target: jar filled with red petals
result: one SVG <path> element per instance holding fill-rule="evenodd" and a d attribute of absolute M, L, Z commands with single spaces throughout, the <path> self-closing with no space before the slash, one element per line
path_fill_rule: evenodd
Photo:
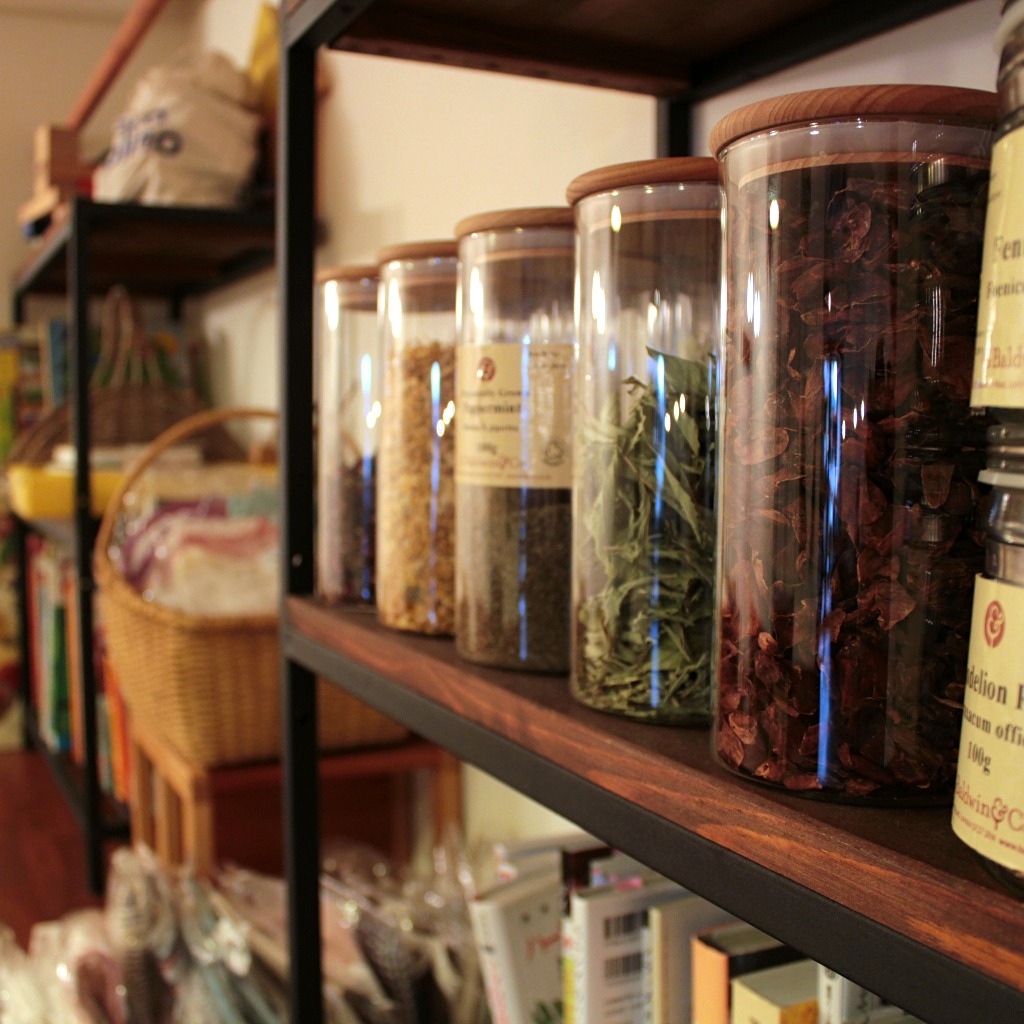
<path fill-rule="evenodd" d="M 779 97 L 735 111 L 715 127 L 710 142 L 722 165 L 726 197 L 726 311 L 722 361 L 714 745 L 719 761 L 740 775 L 797 792 L 857 802 L 947 802 L 952 799 L 966 674 L 973 582 L 984 560 L 978 471 L 984 464 L 986 420 L 969 407 L 990 154 L 997 114 L 995 94 L 965 89 L 902 85 L 837 88 Z"/>

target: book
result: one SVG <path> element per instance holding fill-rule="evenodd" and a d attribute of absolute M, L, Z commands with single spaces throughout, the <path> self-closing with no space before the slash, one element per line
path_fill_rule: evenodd
<path fill-rule="evenodd" d="M 571 895 L 570 916 L 573 939 L 573 1019 L 576 1024 L 628 1024 L 642 1017 L 645 1004 L 644 965 L 644 937 L 649 908 L 678 898 L 686 891 L 676 883 L 664 878 L 650 881 L 639 881 L 623 886 L 598 886 L 576 891 Z"/>
<path fill-rule="evenodd" d="M 489 1006 L 494 1024 L 556 1024 L 562 1020 L 560 958 L 561 879 L 559 872 L 547 871 L 504 882 L 472 899 L 469 904 L 469 912 Z"/>
<path fill-rule="evenodd" d="M 803 958 L 799 951 L 749 924 L 739 920 L 698 931 L 691 939 L 691 960 L 692 982 L 691 992 L 692 1024 L 730 1024 L 731 980 L 746 973 Z"/>
<path fill-rule="evenodd" d="M 819 1024 L 869 1024 L 873 1012 L 884 1005 L 881 997 L 833 971 L 824 965 L 819 963 L 818 975 Z"/>
<path fill-rule="evenodd" d="M 611 847 L 595 839 L 594 842 L 578 848 L 563 848 L 560 853 L 562 886 L 561 891 L 561 965 L 563 988 L 563 1019 L 566 1024 L 573 1024 L 576 1020 L 574 1001 L 575 993 L 574 985 L 575 941 L 574 929 L 571 914 L 571 900 L 574 893 L 589 886 L 591 862 L 612 855 Z"/>
<path fill-rule="evenodd" d="M 560 871 L 563 850 L 577 850 L 602 845 L 592 836 L 580 830 L 547 836 L 516 840 L 499 841 L 493 844 L 494 869 L 497 880 L 506 880 L 542 870 Z"/>
<path fill-rule="evenodd" d="M 818 965 L 810 959 L 800 959 L 781 965 L 741 975 L 732 979 L 730 1024 L 818 1024 L 817 982 Z"/>
<path fill-rule="evenodd" d="M 711 926 L 734 921 L 733 916 L 715 904 L 693 893 L 687 893 L 672 901 L 652 906 L 648 912 L 648 962 L 645 973 L 648 985 L 651 1024 L 690 1024 L 692 1012 L 692 938 L 698 932 Z"/>

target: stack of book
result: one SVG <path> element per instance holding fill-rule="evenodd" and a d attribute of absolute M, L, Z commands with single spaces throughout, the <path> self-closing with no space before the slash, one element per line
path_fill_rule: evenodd
<path fill-rule="evenodd" d="M 493 1024 L 911 1024 L 914 1018 L 778 940 L 586 834 L 574 833 L 547 838 L 495 845 L 495 882 L 472 897 L 470 914 Z"/>

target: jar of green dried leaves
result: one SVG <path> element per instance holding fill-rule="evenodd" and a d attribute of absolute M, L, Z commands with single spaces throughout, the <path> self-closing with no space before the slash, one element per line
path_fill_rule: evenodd
<path fill-rule="evenodd" d="M 575 372 L 572 692 L 581 701 L 597 709 L 658 723 L 706 724 L 710 714 L 710 667 L 713 617 L 715 373 L 720 297 L 720 192 L 715 161 L 704 158 L 670 158 L 620 165 L 586 173 L 569 185 L 568 196 L 575 209 L 578 238 L 578 359 Z"/>
<path fill-rule="evenodd" d="M 468 217 L 456 226 L 460 258 L 460 315 L 456 367 L 456 406 L 460 415 L 456 461 L 456 648 L 469 661 L 508 668 L 563 673 L 568 670 L 572 461 L 571 444 L 575 243 L 573 211 L 567 207 L 504 210 Z"/>
<path fill-rule="evenodd" d="M 377 606 L 379 621 L 390 627 L 426 634 L 451 634 L 454 629 L 454 505 L 455 371 L 457 248 L 454 240 L 407 243 L 390 247 L 379 253 L 380 292 L 379 323 L 384 342 L 385 371 L 377 500 Z"/>
<path fill-rule="evenodd" d="M 991 145 L 996 118 L 996 95 L 975 90 L 907 85 L 832 88 L 778 97 L 737 110 L 717 125 L 710 141 L 723 166 L 728 227 L 721 409 L 715 747 L 720 762 L 742 776 L 798 793 L 862 803 L 948 803 L 952 797 L 965 688 L 972 590 L 984 553 L 977 474 L 984 463 L 985 419 L 969 407 Z"/>
<path fill-rule="evenodd" d="M 355 264 L 322 270 L 317 276 L 316 332 L 317 360 L 317 593 L 330 603 L 374 604 L 375 591 L 376 481 L 383 389 L 382 335 L 377 322 L 378 273 L 376 265 Z"/>

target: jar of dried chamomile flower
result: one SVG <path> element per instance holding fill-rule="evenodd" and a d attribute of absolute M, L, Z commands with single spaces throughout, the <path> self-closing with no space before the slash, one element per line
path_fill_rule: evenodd
<path fill-rule="evenodd" d="M 837 88 L 783 96 L 734 111 L 714 128 L 710 142 L 722 165 L 726 197 L 726 290 L 720 430 L 715 749 L 722 764 L 746 777 L 795 791 L 856 802 L 947 802 L 952 798 L 965 682 L 972 589 L 983 555 L 977 474 L 984 462 L 985 420 L 969 407 L 990 152 L 997 114 L 995 94 L 958 88 L 900 85 Z"/>
<path fill-rule="evenodd" d="M 377 553 L 377 607 L 379 620 L 387 626 L 424 634 L 452 634 L 454 627 L 454 474 L 457 247 L 454 239 L 394 245 L 379 253 L 380 296 L 378 316 L 384 342 L 385 367 L 378 488 Z"/>

